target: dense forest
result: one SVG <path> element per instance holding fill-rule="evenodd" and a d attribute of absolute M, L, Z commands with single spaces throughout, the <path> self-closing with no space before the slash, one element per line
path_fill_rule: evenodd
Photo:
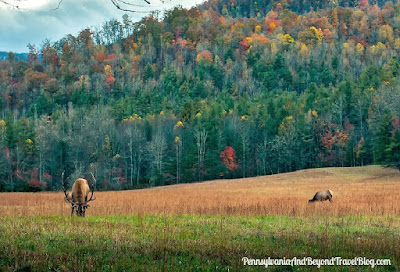
<path fill-rule="evenodd" d="M 98 190 L 129 189 L 223 178 L 233 178 L 280 173 L 308 168 L 335 166 L 356 166 L 378 163 L 400 168 L 400 4 L 389 2 L 304 0 L 272 1 L 217 0 L 210 1 L 189 10 L 177 7 L 162 14 L 155 13 L 135 23 L 125 14 L 121 21 L 111 20 L 94 29 L 84 29 L 77 36 L 69 35 L 55 43 L 45 42 L 39 47 L 29 44 L 28 61 L 17 60 L 12 52 L 0 64 L 0 191 L 60 190 L 62 170 L 72 179 L 82 175 L 90 180 L 92 171 L 96 177 Z"/>

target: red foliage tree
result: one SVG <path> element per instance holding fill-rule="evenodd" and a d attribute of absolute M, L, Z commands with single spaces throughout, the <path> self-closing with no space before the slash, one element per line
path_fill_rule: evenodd
<path fill-rule="evenodd" d="M 394 137 L 396 131 L 399 130 L 400 130 L 400 119 L 396 117 L 393 117 L 391 122 L 392 124 L 393 130 L 391 132 L 392 137 Z"/>
<path fill-rule="evenodd" d="M 42 185 L 38 177 L 38 168 L 34 168 L 30 174 L 30 178 L 28 182 L 29 186 L 34 189 L 39 189 L 41 186 Z"/>
<path fill-rule="evenodd" d="M 321 141 L 323 147 L 325 151 L 324 153 L 320 153 L 319 156 L 323 163 L 327 164 L 329 166 L 333 166 L 340 165 L 340 162 L 344 161 L 345 157 L 344 158 L 347 145 L 354 128 L 349 122 L 346 122 L 345 126 L 342 131 L 336 124 L 332 123 L 327 127 L 324 133 L 320 133 Z"/>
<path fill-rule="evenodd" d="M 8 147 L 5 147 L 4 149 L 4 153 L 6 157 L 7 160 L 10 160 L 10 152 Z"/>
<path fill-rule="evenodd" d="M 49 173 L 45 172 L 42 174 L 42 178 L 40 181 L 39 173 L 39 169 L 35 167 L 36 168 L 28 169 L 24 170 L 26 171 L 22 171 L 18 169 L 14 171 L 14 176 L 18 181 L 18 182 L 23 184 L 27 184 L 31 190 L 37 191 L 38 190 L 42 190 L 47 188 L 47 184 L 50 182 L 52 177 Z"/>
<path fill-rule="evenodd" d="M 369 5 L 369 4 L 368 0 L 360 0 L 359 5 L 360 8 L 363 9 Z"/>
<path fill-rule="evenodd" d="M 247 50 L 250 45 L 249 44 L 247 40 L 248 39 L 244 39 L 238 43 L 243 47 L 241 48 L 242 50 L 243 51 Z"/>
<path fill-rule="evenodd" d="M 107 82 L 110 86 L 111 85 L 117 80 L 111 75 L 108 75 L 110 76 L 107 76 Z"/>
<path fill-rule="evenodd" d="M 221 152 L 220 156 L 221 162 L 225 165 L 226 165 L 229 170 L 229 171 L 233 171 L 237 169 L 238 167 L 237 163 L 235 161 L 236 155 L 235 157 L 235 152 L 233 148 L 229 146 L 226 146 L 224 150 Z"/>
<path fill-rule="evenodd" d="M 113 52 L 111 55 L 110 53 L 107 57 L 108 60 L 116 60 L 116 56 Z"/>

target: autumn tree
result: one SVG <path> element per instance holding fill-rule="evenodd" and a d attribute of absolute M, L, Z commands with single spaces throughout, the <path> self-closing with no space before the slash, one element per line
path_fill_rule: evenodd
<path fill-rule="evenodd" d="M 220 157 L 222 164 L 224 164 L 227 168 L 231 172 L 239 168 L 236 162 L 236 157 L 235 152 L 233 148 L 229 146 L 226 146 L 224 150 L 221 152 Z"/>

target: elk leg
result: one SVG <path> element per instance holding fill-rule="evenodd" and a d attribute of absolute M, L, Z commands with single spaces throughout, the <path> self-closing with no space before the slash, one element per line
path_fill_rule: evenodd
<path fill-rule="evenodd" d="M 71 211 L 71 218 L 73 216 L 74 208 L 72 206 Z"/>

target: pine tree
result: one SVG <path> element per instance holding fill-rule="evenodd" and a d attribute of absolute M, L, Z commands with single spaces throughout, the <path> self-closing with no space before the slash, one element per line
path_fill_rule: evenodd
<path fill-rule="evenodd" d="M 389 166 L 394 167 L 400 170 L 400 130 L 396 130 L 394 133 L 393 137 L 390 144 L 386 150 L 385 149 L 386 156 L 386 160 Z"/>
<path fill-rule="evenodd" d="M 391 143 L 391 129 L 392 131 L 391 119 L 392 119 L 390 114 L 385 114 L 379 125 L 379 128 L 377 134 L 377 139 L 375 148 L 375 152 L 376 162 L 381 163 L 386 163 L 387 161 L 387 155 L 386 151 L 389 147 Z"/>
<path fill-rule="evenodd" d="M 154 77 L 154 73 L 152 67 L 152 65 L 148 63 L 145 67 L 144 70 L 144 72 L 143 79 L 146 80 L 150 79 Z"/>

